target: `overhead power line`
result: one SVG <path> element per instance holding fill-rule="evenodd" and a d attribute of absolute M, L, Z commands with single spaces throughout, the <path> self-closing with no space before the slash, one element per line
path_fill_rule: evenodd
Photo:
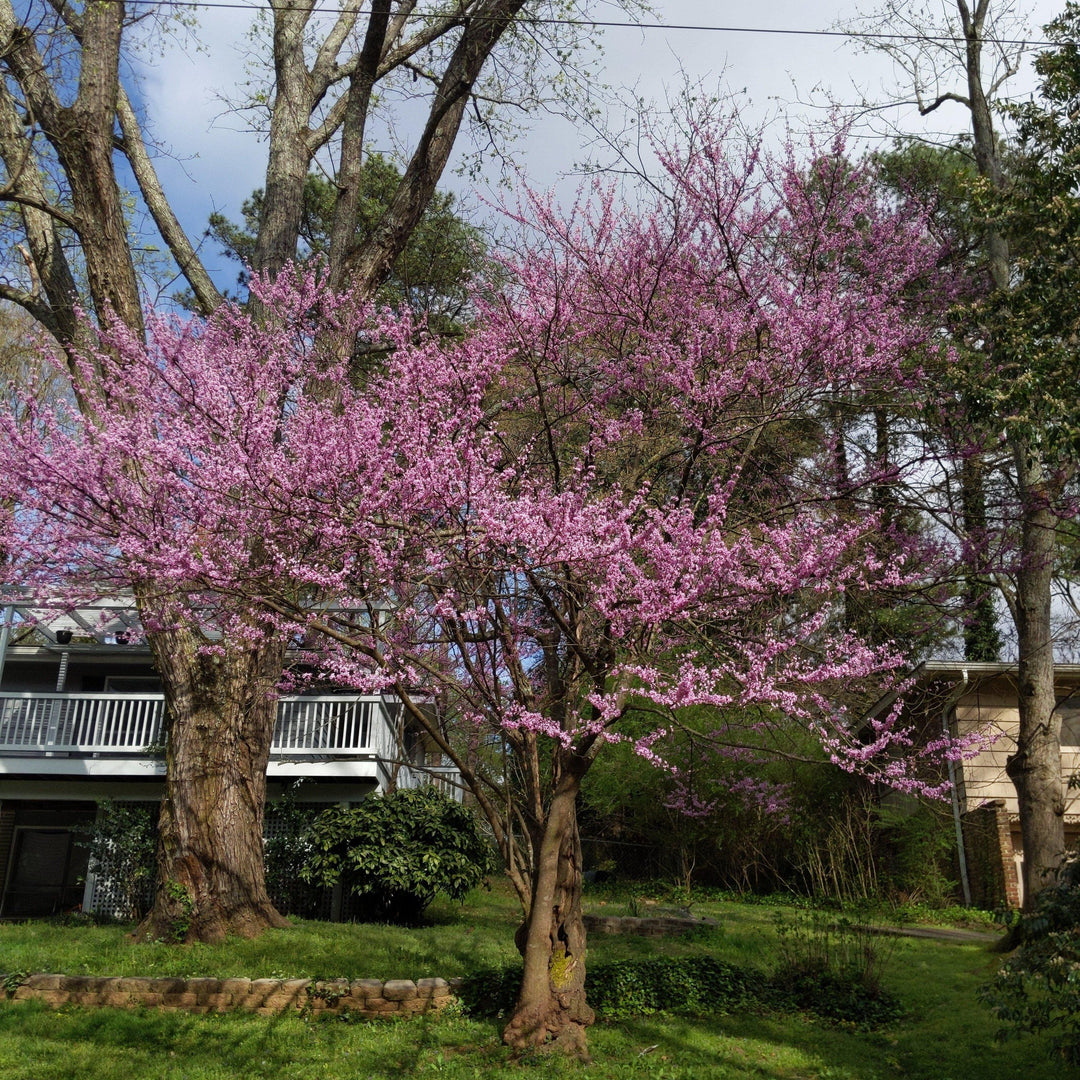
<path fill-rule="evenodd" d="M 966 40 L 962 34 L 951 32 L 912 33 L 780 27 L 762 27 L 588 19 L 562 18 L 520 15 L 514 21 L 536 26 L 563 26 L 587 29 L 622 29 L 648 31 L 814 37 L 887 42 L 926 42 L 942 44 L 964 44 Z M 271 10 L 270 3 L 245 3 L 238 0 L 113 0 L 96 0 L 100 3 L 126 3 L 132 7 L 159 7 L 164 8 L 246 10 L 254 12 Z M 1007 47 L 1034 48 L 1052 47 L 1058 43 L 1040 39 L 983 37 L 983 43 Z M 454 11 L 438 12 L 412 12 L 406 18 L 411 21 L 454 19 Z M 339 4 L 316 5 L 313 14 L 341 15 L 349 9 Z M 281 4 L 277 10 L 308 10 L 307 5 Z M 461 20 L 477 21 L 485 16 L 466 13 Z M 359 16 L 370 14 L 370 9 L 359 7 L 353 12 Z"/>

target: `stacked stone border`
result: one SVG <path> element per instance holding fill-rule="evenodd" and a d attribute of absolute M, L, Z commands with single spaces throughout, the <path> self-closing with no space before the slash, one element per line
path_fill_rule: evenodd
<path fill-rule="evenodd" d="M 589 933 L 612 934 L 634 934 L 642 936 L 658 937 L 681 934 L 704 928 L 715 928 L 720 924 L 714 919 L 674 916 L 653 916 L 647 917 L 625 916 L 607 916 L 587 914 L 583 918 L 586 929 Z"/>
<path fill-rule="evenodd" d="M 424 978 L 415 981 L 400 979 L 383 981 L 372 979 L 349 980 L 141 977 L 107 977 L 12 973 L 0 976 L 0 987 L 7 998 L 18 1001 L 35 1000 L 57 1008 L 68 1004 L 85 1007 L 149 1008 L 200 1013 L 244 1011 L 266 1016 L 293 1012 L 305 1015 L 353 1015 L 370 1019 L 436 1013 L 454 1001 L 463 979 Z M 590 932 L 659 936 L 718 925 L 714 920 L 674 917 L 618 917 L 586 915 L 585 922 Z"/>
<path fill-rule="evenodd" d="M 33 974 L 25 976 L 9 975 L 1 980 L 7 997 L 14 1000 L 37 1000 L 53 1007 L 76 1005 L 86 1007 L 149 1008 L 197 1013 L 244 1011 L 266 1016 L 294 1012 L 306 1015 L 348 1013 L 367 1018 L 376 1018 L 436 1013 L 451 1003 L 460 980 L 429 978 L 415 980 L 317 980 L 297 979 L 100 977 Z"/>

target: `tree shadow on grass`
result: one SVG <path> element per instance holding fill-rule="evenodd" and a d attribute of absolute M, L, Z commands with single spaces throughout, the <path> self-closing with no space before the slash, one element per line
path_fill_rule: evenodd
<path fill-rule="evenodd" d="M 897 1074 L 882 1066 L 880 1047 L 845 1045 L 843 1040 L 820 1039 L 820 1029 L 804 1021 L 788 1018 L 781 1026 L 762 1017 L 730 1016 L 694 1020 L 668 1016 L 622 1021 L 614 1038 L 606 1025 L 593 1030 L 591 1042 L 599 1061 L 611 1050 L 623 1061 L 618 1077 L 662 1077 L 674 1080 L 733 1080 L 744 1077 L 760 1080 L 804 1080 L 811 1077 L 833 1077 L 848 1080 L 872 1080 Z M 629 1052 L 631 1046 L 638 1047 L 636 1056 Z"/>
<path fill-rule="evenodd" d="M 607 1051 L 627 1062 L 627 1043 L 638 1047 L 641 1068 L 611 1074 L 620 1078 L 662 1077 L 666 1080 L 726 1080 L 751 1076 L 757 1080 L 805 1080 L 812 1077 L 839 1080 L 972 1080 L 1012 1080 L 1021 1075 L 1027 1080 L 1060 1080 L 1060 1066 L 1047 1060 L 1045 1046 L 1032 1041 L 1025 1044 L 996 1044 L 991 1027 L 956 1040 L 953 1048 L 927 1042 L 917 1026 L 901 1024 L 870 1030 L 819 1021 L 799 1014 L 728 1015 L 694 1020 L 678 1017 L 653 1017 L 600 1026 L 591 1035 L 591 1043 L 599 1060 Z"/>

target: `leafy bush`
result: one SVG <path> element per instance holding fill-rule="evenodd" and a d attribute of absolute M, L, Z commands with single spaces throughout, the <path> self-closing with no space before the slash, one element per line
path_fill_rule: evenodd
<path fill-rule="evenodd" d="M 991 1006 L 1003 1025 L 998 1037 L 1013 1037 L 1024 1033 L 1051 1032 L 1053 1050 L 1073 1066 L 1080 1065 L 1080 858 L 1074 857 L 1063 866 L 1056 883 L 1039 893 L 1034 911 L 1022 917 L 1013 932 L 1022 942 L 1015 954 L 1003 964 L 994 981 L 980 990 L 979 999 Z"/>
<path fill-rule="evenodd" d="M 916 804 L 905 803 L 899 808 L 885 804 L 877 808 L 877 844 L 882 890 L 887 895 L 903 901 L 922 903 L 932 908 L 943 908 L 952 903 L 956 893 L 956 883 L 950 874 L 956 846 L 954 833 L 946 811 L 930 803 L 922 802 Z"/>
<path fill-rule="evenodd" d="M 267 893 L 278 910 L 284 914 L 316 919 L 328 917 L 330 905 L 327 891 L 307 882 L 301 877 L 310 849 L 307 834 L 319 809 L 297 802 L 297 792 L 304 781 L 298 781 L 277 800 L 266 807 L 267 835 L 264 845 L 264 862 Z"/>
<path fill-rule="evenodd" d="M 871 996 L 852 975 L 827 971 L 805 972 L 795 977 L 768 977 L 762 972 L 707 957 L 655 958 L 590 965 L 587 970 L 586 989 L 589 1003 L 603 1019 L 618 1020 L 661 1012 L 695 1016 L 743 1011 L 757 1007 L 808 1011 L 827 1019 L 872 1026 L 894 1020 L 904 1013 L 896 998 L 881 989 Z M 516 966 L 476 972 L 465 980 L 458 992 L 466 1011 L 473 1016 L 501 1016 L 513 1009 L 520 989 L 521 969 Z"/>
<path fill-rule="evenodd" d="M 777 992 L 795 1007 L 828 1019 L 858 1024 L 872 1025 L 896 1019 L 904 1013 L 899 1002 L 882 987 L 881 974 L 885 959 L 895 946 L 895 939 L 883 939 L 866 925 L 820 912 L 812 912 L 788 920 L 778 914 L 776 920 L 780 958 L 771 981 Z"/>
<path fill-rule="evenodd" d="M 614 1020 L 662 1012 L 689 1015 L 720 1014 L 747 1008 L 770 999 L 769 984 L 762 972 L 707 957 L 655 958 L 588 965 L 586 987 L 589 1003 L 604 1019 Z M 458 992 L 465 1009 L 473 1016 L 503 1015 L 514 1007 L 520 990 L 521 969 L 514 966 L 481 971 L 469 976 Z"/>
<path fill-rule="evenodd" d="M 502 967 L 481 969 L 469 974 L 462 982 L 456 992 L 466 1014 L 478 1018 L 503 1016 L 513 1009 L 520 992 L 523 969 L 518 965 Z M 587 969 L 587 981 L 591 975 L 591 969 Z"/>
<path fill-rule="evenodd" d="M 156 872 L 157 827 L 157 806 L 153 804 L 121 805 L 104 799 L 99 805 L 96 819 L 93 823 L 78 827 L 76 831 L 86 842 L 90 852 L 89 868 L 92 873 L 109 880 L 117 891 L 120 919 L 135 921 L 149 909 Z"/>
<path fill-rule="evenodd" d="M 413 924 L 438 893 L 458 901 L 483 880 L 493 867 L 493 855 L 472 811 L 428 786 L 370 797 L 357 807 L 325 809 L 303 837 L 307 850 L 301 875 L 304 881 L 328 888 L 340 883 L 359 900 L 359 916 L 367 920 Z"/>
<path fill-rule="evenodd" d="M 767 983 L 763 975 L 755 969 L 743 968 L 708 956 L 677 958 L 654 958 L 638 961 L 620 961 L 595 966 L 587 972 L 587 989 L 590 1002 L 597 1011 L 607 1019 L 619 1019 L 662 1011 L 689 1015 L 718 1014 L 741 1010 L 767 1000 L 769 996 Z"/>
<path fill-rule="evenodd" d="M 867 1027 L 873 1027 L 900 1019 L 904 1014 L 903 1006 L 895 996 L 878 986 L 871 994 L 856 976 L 849 973 L 826 971 L 812 972 L 790 972 L 773 976 L 771 983 L 776 992 L 775 1000 L 825 1019 Z"/>

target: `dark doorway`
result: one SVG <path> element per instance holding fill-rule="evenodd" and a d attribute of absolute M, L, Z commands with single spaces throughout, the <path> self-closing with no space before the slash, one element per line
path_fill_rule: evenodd
<path fill-rule="evenodd" d="M 73 826 L 91 823 L 94 817 L 93 804 L 73 803 L 48 806 L 32 803 L 6 804 L 5 810 L 14 809 L 14 829 L 6 863 L 6 871 L 0 916 L 7 918 L 47 916 L 78 909 L 81 905 L 88 866 L 88 851 L 84 840 Z"/>

